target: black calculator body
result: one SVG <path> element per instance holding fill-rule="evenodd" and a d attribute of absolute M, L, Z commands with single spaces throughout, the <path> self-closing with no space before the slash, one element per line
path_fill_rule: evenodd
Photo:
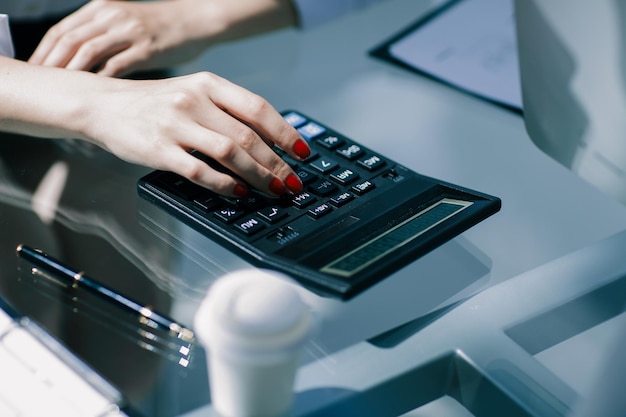
<path fill-rule="evenodd" d="M 285 111 L 282 115 L 310 145 L 312 153 L 305 161 L 296 161 L 279 149 L 275 149 L 292 167 L 305 185 L 302 193 L 281 198 L 271 198 L 253 191 L 245 198 L 238 200 L 222 197 L 171 172 L 154 171 L 138 181 L 139 194 L 210 238 L 218 242 L 256 266 L 281 271 L 318 294 L 343 299 L 349 299 L 498 211 L 502 205 L 499 198 L 421 175 L 296 111 Z M 209 163 L 215 163 L 202 155 L 195 155 Z"/>

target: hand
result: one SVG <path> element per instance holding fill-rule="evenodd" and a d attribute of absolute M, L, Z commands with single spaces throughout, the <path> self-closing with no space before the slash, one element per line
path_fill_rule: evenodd
<path fill-rule="evenodd" d="M 302 183 L 292 169 L 270 148 L 276 144 L 296 159 L 306 158 L 310 153 L 308 145 L 288 123 L 262 98 L 211 73 L 200 73 L 192 75 L 162 80 L 139 81 L 94 77 L 105 84 L 90 91 L 89 102 L 94 103 L 78 130 L 85 136 L 124 160 L 175 172 L 223 195 L 241 197 L 247 194 L 247 183 L 268 194 L 280 195 L 288 191 L 298 193 L 302 191 Z M 243 181 L 215 170 L 189 153 L 193 148 L 212 158 L 239 176 Z"/>
<path fill-rule="evenodd" d="M 199 33 L 194 32 L 202 22 L 190 21 L 188 17 L 193 15 L 195 0 L 136 2 L 105 0 L 94 0 L 89 3 L 51 28 L 42 40 L 29 61 L 30 63 L 71 69 L 92 71 L 109 76 L 121 76 L 137 70 L 159 68 L 180 63 L 195 57 L 208 47 L 207 43 L 201 39 Z"/>
<path fill-rule="evenodd" d="M 297 16 L 290 0 L 168 0 L 141 2 L 106 0 L 93 0 L 86 5 L 51 28 L 44 37 L 29 61 L 34 64 L 80 70 L 92 71 L 109 76 L 121 76 L 137 70 L 156 69 L 172 66 L 193 59 L 214 43 L 241 38 L 297 24 Z"/>

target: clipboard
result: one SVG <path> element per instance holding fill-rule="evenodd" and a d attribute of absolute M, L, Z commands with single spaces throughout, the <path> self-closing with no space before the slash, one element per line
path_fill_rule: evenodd
<path fill-rule="evenodd" d="M 513 0 L 451 0 L 422 17 L 370 50 L 368 55 L 411 71 L 518 113 L 522 113 L 522 103 L 513 6 Z"/>

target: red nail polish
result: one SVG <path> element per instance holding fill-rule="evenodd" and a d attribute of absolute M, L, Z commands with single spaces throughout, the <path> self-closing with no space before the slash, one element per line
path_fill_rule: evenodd
<path fill-rule="evenodd" d="M 233 191 L 234 194 L 239 197 L 246 197 L 248 194 L 248 188 L 245 186 L 241 184 L 236 184 Z"/>
<path fill-rule="evenodd" d="M 304 140 L 300 139 L 298 139 L 294 144 L 293 149 L 294 153 L 303 159 L 307 158 L 311 153 L 311 151 L 308 145 Z"/>
<path fill-rule="evenodd" d="M 284 184 L 280 179 L 276 178 L 274 178 L 270 183 L 269 188 L 271 192 L 275 194 L 280 196 L 286 193 L 286 189 Z"/>
<path fill-rule="evenodd" d="M 285 183 L 288 189 L 292 192 L 297 194 L 301 193 L 303 189 L 303 185 L 300 179 L 297 175 L 293 174 L 291 174 L 286 178 Z"/>

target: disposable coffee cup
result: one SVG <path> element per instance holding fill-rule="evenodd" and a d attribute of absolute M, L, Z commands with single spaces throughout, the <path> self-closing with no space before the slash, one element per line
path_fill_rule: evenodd
<path fill-rule="evenodd" d="M 310 334 L 312 326 L 312 317 L 309 308 L 302 300 L 293 285 L 273 273 L 255 269 L 238 271 L 219 278 L 212 286 L 195 317 L 195 328 L 198 338 L 207 351 L 212 405 L 215 411 L 223 417 L 280 417 L 287 416 L 292 405 L 294 380 L 301 357 L 302 346 Z"/>

